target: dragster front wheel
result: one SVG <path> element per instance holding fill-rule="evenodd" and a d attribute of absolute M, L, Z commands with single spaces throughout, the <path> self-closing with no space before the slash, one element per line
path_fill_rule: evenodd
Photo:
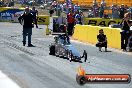
<path fill-rule="evenodd" d="M 71 62 L 73 58 L 72 51 L 69 51 L 68 56 L 68 58 L 70 61 Z"/>

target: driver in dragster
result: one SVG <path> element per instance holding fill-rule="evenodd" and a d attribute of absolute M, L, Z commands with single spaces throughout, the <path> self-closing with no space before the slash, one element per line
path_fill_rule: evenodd
<path fill-rule="evenodd" d="M 70 39 L 68 35 L 66 34 L 62 35 L 59 35 L 60 38 L 62 43 L 65 45 L 71 44 L 70 41 Z"/>

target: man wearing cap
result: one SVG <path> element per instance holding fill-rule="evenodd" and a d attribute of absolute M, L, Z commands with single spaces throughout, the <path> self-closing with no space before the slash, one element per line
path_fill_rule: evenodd
<path fill-rule="evenodd" d="M 31 43 L 32 27 L 32 25 L 34 17 L 33 16 L 30 12 L 30 11 L 29 7 L 26 7 L 25 10 L 24 14 L 21 15 L 18 19 L 21 25 L 23 25 L 23 46 L 25 46 L 26 42 L 26 36 L 28 36 L 28 45 L 29 47 L 33 47 L 33 45 Z"/>

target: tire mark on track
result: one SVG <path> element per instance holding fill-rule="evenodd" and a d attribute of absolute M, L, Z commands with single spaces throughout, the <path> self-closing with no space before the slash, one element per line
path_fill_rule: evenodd
<path fill-rule="evenodd" d="M 21 51 L 26 53 L 30 55 L 35 55 L 35 53 L 33 53 L 33 52 L 29 50 L 19 46 L 10 42 L 4 41 L 4 44 L 7 44 L 9 46 Z"/>

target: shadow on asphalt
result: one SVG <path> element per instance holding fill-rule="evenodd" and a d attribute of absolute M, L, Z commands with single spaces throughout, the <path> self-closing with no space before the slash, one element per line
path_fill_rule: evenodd
<path fill-rule="evenodd" d="M 59 55 L 55 56 L 55 57 L 59 57 L 60 59 L 64 59 L 69 61 L 70 62 L 70 60 L 68 58 L 63 56 L 57 56 Z M 80 60 L 73 59 L 71 62 L 75 62 L 82 63 L 84 62 Z M 89 60 L 88 63 L 90 63 Z M 53 54 L 52 56 L 54 56 Z"/>
<path fill-rule="evenodd" d="M 84 63 L 80 60 L 75 60 L 75 59 L 70 62 L 75 62 Z M 66 57 L 61 56 L 60 58 L 62 58 L 68 60 L 70 60 Z M 58 55 L 58 57 L 59 57 L 59 56 Z"/>
<path fill-rule="evenodd" d="M 34 46 L 26 46 L 29 47 L 37 47 L 33 45 Z"/>
<path fill-rule="evenodd" d="M 101 51 L 104 52 L 113 52 L 111 51 Z"/>
<path fill-rule="evenodd" d="M 38 29 L 44 29 L 42 28 L 35 28 Z"/>

